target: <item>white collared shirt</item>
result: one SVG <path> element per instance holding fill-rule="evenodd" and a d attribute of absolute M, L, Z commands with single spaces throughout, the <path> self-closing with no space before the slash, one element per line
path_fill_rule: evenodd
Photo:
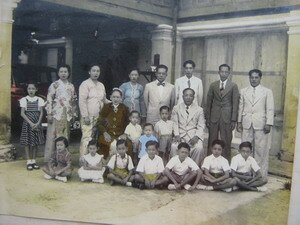
<path fill-rule="evenodd" d="M 34 102 L 38 100 L 38 106 L 39 108 L 45 106 L 46 102 L 40 97 L 37 96 L 31 97 L 28 95 L 27 96 L 20 99 L 19 102 L 20 103 L 20 107 L 27 109 L 27 101 L 32 102 Z"/>
<path fill-rule="evenodd" d="M 256 172 L 261 169 L 260 168 L 256 161 L 253 157 L 249 156 L 246 161 L 241 154 L 237 154 L 239 155 L 234 156 L 231 161 L 231 169 L 237 172 L 242 173 L 246 173 L 251 172 L 252 169 L 255 173 Z"/>
<path fill-rule="evenodd" d="M 165 86 L 161 85 L 158 85 L 159 93 L 160 97 L 162 97 L 163 91 Z M 163 82 L 160 82 L 166 85 L 164 80 Z M 157 79 L 157 83 L 156 84 L 160 83 Z"/>
<path fill-rule="evenodd" d="M 222 86 L 222 82 L 223 82 L 223 88 L 225 89 L 228 79 L 225 79 L 227 80 L 223 81 L 220 80 L 219 87 L 221 90 Z"/>
<path fill-rule="evenodd" d="M 126 128 L 124 132 L 127 136 L 128 135 L 131 140 L 138 140 L 142 134 L 142 129 L 140 125 L 138 124 L 133 125 L 131 122 L 126 126 Z"/>
<path fill-rule="evenodd" d="M 150 174 L 156 174 L 161 173 L 164 171 L 164 167 L 162 158 L 156 155 L 155 156 L 153 159 L 150 159 L 148 155 L 148 154 L 144 156 L 140 159 L 140 160 L 137 167 L 136 171 L 141 173 Z"/>
<path fill-rule="evenodd" d="M 160 120 L 155 124 L 154 129 L 156 133 L 160 136 L 163 135 L 171 135 L 173 134 L 174 126 L 175 125 L 173 121 L 169 120 L 165 121 L 161 119 L 162 120 Z"/>
<path fill-rule="evenodd" d="M 96 153 L 95 156 L 93 156 L 89 153 L 83 156 L 84 159 L 89 165 L 94 166 L 98 165 L 102 159 L 103 157 L 103 155 L 98 155 L 100 154 Z"/>
<path fill-rule="evenodd" d="M 189 157 L 187 157 L 182 163 L 180 160 L 178 155 L 172 157 L 167 164 L 166 167 L 167 168 L 171 170 L 175 173 L 181 176 L 186 174 L 189 170 L 190 169 L 191 171 L 195 171 L 199 169 L 198 165 Z"/>
<path fill-rule="evenodd" d="M 222 173 L 226 171 L 230 171 L 230 167 L 227 159 L 220 155 L 220 156 L 216 158 L 212 153 L 211 155 L 206 157 L 204 160 L 203 164 L 201 168 L 209 170 L 209 172 L 214 173 Z"/>
<path fill-rule="evenodd" d="M 110 169 L 115 169 L 115 160 L 117 160 L 116 164 L 117 168 L 122 169 L 126 169 L 127 162 L 128 162 L 128 166 L 127 168 L 129 171 L 133 169 L 134 168 L 132 160 L 130 156 L 126 154 L 125 153 L 125 157 L 123 159 L 118 153 L 114 155 L 113 155 L 109 161 L 107 165 Z"/>

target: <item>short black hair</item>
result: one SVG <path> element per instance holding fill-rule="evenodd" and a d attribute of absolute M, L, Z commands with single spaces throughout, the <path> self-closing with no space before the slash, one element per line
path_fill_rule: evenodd
<path fill-rule="evenodd" d="M 159 110 L 161 113 L 162 111 L 163 110 L 167 110 L 169 113 L 170 109 L 169 107 L 164 105 L 165 106 L 161 106 Z"/>
<path fill-rule="evenodd" d="M 221 64 L 219 67 L 219 71 L 220 71 L 222 67 L 227 67 L 229 71 L 231 70 L 230 66 L 227 64 Z"/>
<path fill-rule="evenodd" d="M 123 93 L 121 89 L 117 88 L 113 88 L 113 91 L 112 89 L 111 96 L 114 92 L 118 92 L 121 96 L 122 98 L 123 94 Z"/>
<path fill-rule="evenodd" d="M 67 139 L 68 138 L 66 138 L 62 136 L 61 136 L 55 139 L 55 146 L 57 142 L 62 141 L 64 142 L 66 149 L 68 147 L 69 143 Z"/>
<path fill-rule="evenodd" d="M 160 67 L 161 68 L 162 68 L 166 70 L 167 73 L 168 71 L 168 67 L 166 65 L 162 64 L 158 65 L 156 68 L 156 73 Z"/>
<path fill-rule="evenodd" d="M 194 61 L 192 60 L 187 60 L 183 63 L 183 67 L 186 67 L 187 64 L 191 64 L 194 69 L 195 67 L 196 66 Z"/>
<path fill-rule="evenodd" d="M 117 146 L 124 144 L 127 148 L 128 146 L 127 141 L 124 139 L 118 139 L 116 143 L 116 147 Z"/>
<path fill-rule="evenodd" d="M 217 139 L 213 141 L 211 145 L 212 148 L 214 145 L 220 145 L 222 148 L 223 150 L 225 147 L 225 142 L 222 140 Z"/>
<path fill-rule="evenodd" d="M 129 117 L 136 113 L 136 115 L 137 113 L 140 118 L 140 113 L 138 111 L 134 110 L 130 112 Z"/>
<path fill-rule="evenodd" d="M 189 90 L 193 92 L 193 95 L 195 95 L 195 91 L 191 88 L 185 88 L 182 93 L 184 94 L 185 92 Z"/>
<path fill-rule="evenodd" d="M 249 71 L 249 76 L 253 75 L 251 74 L 254 73 L 258 73 L 259 76 L 262 77 L 262 73 L 261 70 L 257 69 L 253 69 Z"/>
<path fill-rule="evenodd" d="M 143 128 L 145 128 L 147 126 L 151 126 L 153 131 L 154 129 L 154 128 L 153 124 L 149 123 L 145 123 Z"/>
<path fill-rule="evenodd" d="M 177 146 L 178 150 L 182 148 L 185 148 L 189 150 L 190 152 L 190 147 L 188 143 L 184 142 L 180 142 L 182 143 L 179 143 L 178 148 Z"/>
<path fill-rule="evenodd" d="M 149 146 L 155 146 L 156 149 L 160 148 L 159 147 L 159 143 L 158 142 L 153 140 L 148 140 L 150 141 L 147 141 L 145 145 L 147 149 Z"/>
<path fill-rule="evenodd" d="M 239 146 L 240 151 L 243 147 L 247 147 L 251 149 L 252 151 L 252 144 L 248 141 L 244 141 L 246 142 L 242 142 Z"/>
<path fill-rule="evenodd" d="M 89 141 L 87 146 L 96 145 L 94 146 L 98 147 L 98 143 L 97 140 L 93 139 L 90 141 Z"/>
<path fill-rule="evenodd" d="M 70 77 L 71 73 L 71 67 L 67 64 L 60 64 L 57 68 L 57 74 L 59 72 L 60 68 L 67 68 L 69 75 Z"/>

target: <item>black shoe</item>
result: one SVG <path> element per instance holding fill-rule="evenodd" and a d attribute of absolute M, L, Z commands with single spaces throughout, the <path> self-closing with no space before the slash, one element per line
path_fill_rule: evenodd
<path fill-rule="evenodd" d="M 140 183 L 138 187 L 140 190 L 144 190 L 145 189 L 145 185 L 141 183 L 141 185 Z"/>
<path fill-rule="evenodd" d="M 33 169 L 37 169 L 36 170 L 41 168 L 35 163 L 32 164 Z"/>
<path fill-rule="evenodd" d="M 27 164 L 27 169 L 28 171 L 32 171 L 33 169 L 33 165 L 31 164 Z"/>

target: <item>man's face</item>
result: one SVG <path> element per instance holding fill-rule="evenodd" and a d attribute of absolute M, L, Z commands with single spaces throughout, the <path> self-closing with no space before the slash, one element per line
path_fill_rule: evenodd
<path fill-rule="evenodd" d="M 191 77 L 193 74 L 194 66 L 193 68 L 192 64 L 188 64 L 190 63 L 186 64 L 185 69 L 184 67 L 185 73 L 185 74 L 187 77 Z"/>
<path fill-rule="evenodd" d="M 221 67 L 218 73 L 219 73 L 220 79 L 221 81 L 225 81 L 227 78 L 228 80 L 228 78 L 230 74 L 229 68 L 227 67 L 223 67 L 225 66 Z"/>
<path fill-rule="evenodd" d="M 252 87 L 256 87 L 260 84 L 261 78 L 258 73 L 253 72 L 249 77 L 250 83 Z"/>
<path fill-rule="evenodd" d="M 183 94 L 183 100 L 185 104 L 185 105 L 190 106 L 192 103 L 194 99 L 194 92 L 191 90 L 186 90 Z"/>
<path fill-rule="evenodd" d="M 166 81 L 165 80 L 167 76 L 167 72 L 165 68 L 159 68 L 156 73 L 157 80 L 160 82 Z"/>

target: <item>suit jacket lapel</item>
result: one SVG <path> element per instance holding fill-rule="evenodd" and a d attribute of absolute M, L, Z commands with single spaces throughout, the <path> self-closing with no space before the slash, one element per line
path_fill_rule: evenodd
<path fill-rule="evenodd" d="M 263 96 L 263 90 L 261 86 L 260 86 L 256 89 L 255 94 L 255 102 L 254 100 L 253 105 L 255 105 Z"/>
<path fill-rule="evenodd" d="M 153 81 L 151 89 L 152 87 L 153 91 L 155 97 L 159 102 L 161 99 L 159 91 L 157 84 L 157 81 Z"/>
<path fill-rule="evenodd" d="M 182 119 L 183 117 L 186 121 L 188 118 L 188 116 L 186 112 L 186 108 L 184 103 L 181 103 L 179 106 L 179 114 L 180 112 Z"/>
<path fill-rule="evenodd" d="M 233 84 L 232 83 L 230 80 L 227 80 L 227 82 L 224 91 L 223 89 L 223 94 L 221 96 L 222 98 L 230 91 Z"/>
<path fill-rule="evenodd" d="M 188 112 L 189 110 L 189 112 L 187 120 L 187 123 L 189 123 L 197 112 L 196 109 L 197 108 L 195 104 L 192 104 L 189 108 Z"/>

